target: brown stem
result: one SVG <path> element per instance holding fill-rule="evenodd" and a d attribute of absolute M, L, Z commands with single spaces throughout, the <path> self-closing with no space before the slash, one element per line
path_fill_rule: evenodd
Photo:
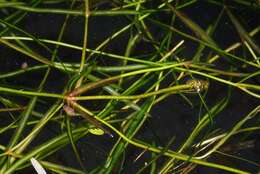
<path fill-rule="evenodd" d="M 111 77 L 106 79 L 100 80 L 96 82 L 89 83 L 87 84 L 74 89 L 70 94 L 69 92 L 69 95 L 70 97 L 77 96 L 85 92 L 90 90 L 104 85 L 107 84 L 111 83 L 120 79 L 120 76 L 113 76 L 115 77 Z"/>

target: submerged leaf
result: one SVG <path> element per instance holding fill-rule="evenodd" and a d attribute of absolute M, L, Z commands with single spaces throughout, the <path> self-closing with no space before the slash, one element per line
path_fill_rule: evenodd
<path fill-rule="evenodd" d="M 31 158 L 30 160 L 32 165 L 36 171 L 37 173 L 38 174 L 47 174 L 47 173 L 40 163 L 34 158 Z"/>
<path fill-rule="evenodd" d="M 255 51 L 260 55 L 260 48 L 251 37 L 249 34 L 240 23 L 227 7 L 226 6 L 226 11 L 228 15 L 235 27 L 240 36 L 243 40 L 247 41 L 254 50 Z"/>
<path fill-rule="evenodd" d="M 199 37 L 204 41 L 208 43 L 217 48 L 218 48 L 218 47 L 214 40 L 208 35 L 206 31 L 205 31 L 197 24 L 190 19 L 183 13 L 177 10 L 172 6 L 169 3 L 168 5 L 172 11 L 177 15 L 175 16 L 178 16 L 181 21 L 187 26 Z"/>
<path fill-rule="evenodd" d="M 89 132 L 94 135 L 103 135 L 104 133 L 105 132 L 101 129 L 97 128 L 92 128 L 88 130 L 90 131 Z"/>

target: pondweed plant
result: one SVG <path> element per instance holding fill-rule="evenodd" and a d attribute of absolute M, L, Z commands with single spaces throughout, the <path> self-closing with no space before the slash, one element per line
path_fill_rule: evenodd
<path fill-rule="evenodd" d="M 260 97 L 259 92 L 259 61 L 260 49 L 258 41 L 260 28 L 257 12 L 260 8 L 259 1 L 233 0 L 229 1 L 165 0 L 46 0 L 10 1 L 0 0 L 1 20 L 0 42 L 1 46 L 0 97 L 1 107 L 0 150 L 0 174 L 23 173 L 69 173 L 81 174 L 86 173 L 149 173 L 153 174 L 180 173 L 258 173 L 260 166 L 257 145 L 260 126 L 259 113 L 260 107 L 257 102 Z"/>

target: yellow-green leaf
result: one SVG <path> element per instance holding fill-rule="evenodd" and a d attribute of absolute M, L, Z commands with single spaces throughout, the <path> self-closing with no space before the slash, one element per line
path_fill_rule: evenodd
<path fill-rule="evenodd" d="M 101 129 L 97 128 L 93 128 L 89 129 L 89 131 L 91 134 L 98 135 L 103 135 L 104 133 L 105 132 Z"/>

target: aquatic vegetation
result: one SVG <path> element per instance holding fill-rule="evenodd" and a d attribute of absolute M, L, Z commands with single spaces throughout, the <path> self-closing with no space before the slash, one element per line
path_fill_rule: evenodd
<path fill-rule="evenodd" d="M 256 155 L 260 125 L 259 114 L 260 109 L 259 102 L 260 95 L 259 74 L 259 34 L 260 28 L 257 13 L 260 7 L 258 1 L 247 1 L 243 0 L 221 1 L 214 0 L 204 1 L 188 0 L 180 1 L 168 0 L 164 1 L 148 0 L 84 0 L 46 0 L 12 1 L 2 0 L 0 4 L 0 125 L 0 174 L 23 173 L 74 173 L 78 174 L 140 173 L 162 174 L 171 173 L 215 173 L 219 172 L 246 173 L 259 173 L 260 159 Z"/>

